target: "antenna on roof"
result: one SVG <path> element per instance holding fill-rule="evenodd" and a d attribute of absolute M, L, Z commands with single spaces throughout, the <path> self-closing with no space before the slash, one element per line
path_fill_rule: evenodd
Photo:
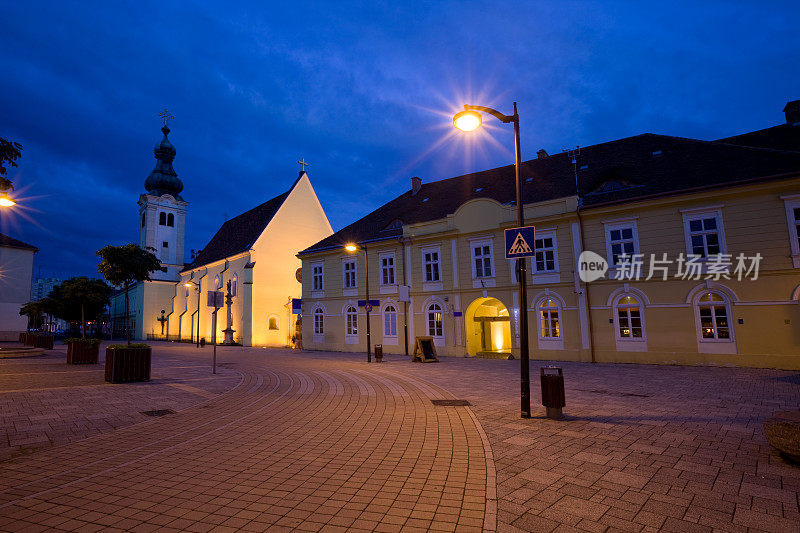
<path fill-rule="evenodd" d="M 575 182 L 575 191 L 578 198 L 578 206 L 582 206 L 582 200 L 580 194 L 579 184 L 578 179 L 578 163 L 577 159 L 580 154 L 580 146 L 576 146 L 575 148 L 562 150 L 562 151 L 568 154 L 571 160 L 571 164 L 573 165 L 573 170 Z"/>

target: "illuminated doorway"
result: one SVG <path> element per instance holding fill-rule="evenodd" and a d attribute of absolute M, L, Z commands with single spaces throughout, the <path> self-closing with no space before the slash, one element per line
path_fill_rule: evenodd
<path fill-rule="evenodd" d="M 467 337 L 467 351 L 470 356 L 484 355 L 511 354 L 512 345 L 511 341 L 510 320 L 508 309 L 501 301 L 495 298 L 479 298 L 472 302 L 468 307 L 465 314 L 465 326 Z"/>

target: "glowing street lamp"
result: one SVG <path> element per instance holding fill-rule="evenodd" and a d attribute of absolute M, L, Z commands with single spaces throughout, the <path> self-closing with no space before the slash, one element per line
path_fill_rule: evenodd
<path fill-rule="evenodd" d="M 364 250 L 365 264 L 365 293 L 366 300 L 365 304 L 366 320 L 366 333 L 367 355 L 367 362 L 371 363 L 371 345 L 370 322 L 370 312 L 371 308 L 369 294 L 369 263 L 367 249 L 366 245 L 363 244 L 347 243 L 344 248 L 348 253 L 354 253 L 360 250 Z"/>
<path fill-rule="evenodd" d="M 464 105 L 464 110 L 456 114 L 453 118 L 454 125 L 457 129 L 467 132 L 474 131 L 482 125 L 482 117 L 479 112 L 490 114 L 504 123 L 513 122 L 514 128 L 516 197 L 517 213 L 517 226 L 524 227 L 524 218 L 520 172 L 521 161 L 519 129 L 519 116 L 517 112 L 517 105 L 515 101 L 513 105 L 514 111 L 513 115 L 506 115 L 494 109 L 482 106 L 470 105 Z M 521 407 L 521 418 L 531 418 L 530 399 L 529 357 L 528 334 L 527 297 L 526 285 L 527 275 L 527 267 L 524 259 L 517 259 L 517 270 L 519 286 L 520 311 L 520 325 Z"/>
<path fill-rule="evenodd" d="M 17 202 L 13 199 L 8 196 L 6 192 L 3 192 L 0 196 L 0 207 L 10 207 L 15 206 Z"/>

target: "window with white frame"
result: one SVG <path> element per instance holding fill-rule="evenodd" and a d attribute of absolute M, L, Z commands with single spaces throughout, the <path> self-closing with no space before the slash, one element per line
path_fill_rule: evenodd
<path fill-rule="evenodd" d="M 493 262 L 492 243 L 489 239 L 485 241 L 475 241 L 471 243 L 473 266 L 473 278 L 493 277 Z"/>
<path fill-rule="evenodd" d="M 313 331 L 315 335 L 320 335 L 324 334 L 324 312 L 322 308 L 316 308 L 313 313 Z"/>
<path fill-rule="evenodd" d="M 358 320 L 357 311 L 354 306 L 348 306 L 345 313 L 345 317 L 346 335 L 351 336 L 358 335 Z"/>
<path fill-rule="evenodd" d="M 557 256 L 555 232 L 538 234 L 538 231 L 535 240 L 535 256 L 533 261 L 534 273 L 553 272 L 557 271 Z"/>
<path fill-rule="evenodd" d="M 382 285 L 395 285 L 395 259 L 394 254 L 382 254 L 379 256 L 380 264 L 380 268 L 381 276 L 380 280 Z"/>
<path fill-rule="evenodd" d="M 697 301 L 697 314 L 699 318 L 699 336 L 702 341 L 730 341 L 731 337 L 728 302 L 723 296 L 715 292 L 708 291 L 702 294 Z"/>
<path fill-rule="evenodd" d="M 726 253 L 721 211 L 718 207 L 714 209 L 694 210 L 683 212 L 687 254 L 706 258 Z"/>
<path fill-rule="evenodd" d="M 641 340 L 644 336 L 644 327 L 642 317 L 642 310 L 640 302 L 636 297 L 630 295 L 626 295 L 617 299 L 615 303 L 616 314 L 617 338 L 621 340 Z"/>
<path fill-rule="evenodd" d="M 561 333 L 559 315 L 559 310 L 558 303 L 553 299 L 547 298 L 540 301 L 538 307 L 538 312 L 540 321 L 539 334 L 540 339 L 557 339 L 561 337 Z"/>
<path fill-rule="evenodd" d="M 316 291 L 320 291 L 324 290 L 323 265 L 321 264 L 316 264 L 312 266 L 312 290 Z"/>
<path fill-rule="evenodd" d="M 440 274 L 440 253 L 438 248 L 422 249 L 423 260 L 424 278 L 424 282 L 437 282 L 441 281 Z"/>
<path fill-rule="evenodd" d="M 793 266 L 796 268 L 800 267 L 800 194 L 783 197 L 785 203 L 786 213 L 790 239 L 790 244 Z"/>
<path fill-rule="evenodd" d="M 387 305 L 384 310 L 384 337 L 397 337 L 397 312 L 396 308 L 392 305 Z"/>
<path fill-rule="evenodd" d="M 624 256 L 629 262 L 633 255 L 639 253 L 638 234 L 636 222 L 632 220 L 610 223 L 605 223 L 606 247 L 608 259 L 611 265 L 620 265 L 623 261 Z"/>
<path fill-rule="evenodd" d="M 345 289 L 352 288 L 356 288 L 356 260 L 354 259 L 343 260 L 343 286 Z"/>
<path fill-rule="evenodd" d="M 428 306 L 427 313 L 427 327 L 428 335 L 432 337 L 443 337 L 443 316 L 442 307 L 437 303 L 432 303 Z"/>

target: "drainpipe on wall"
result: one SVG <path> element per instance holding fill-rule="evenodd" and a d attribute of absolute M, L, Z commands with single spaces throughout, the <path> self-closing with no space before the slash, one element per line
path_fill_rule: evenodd
<path fill-rule="evenodd" d="M 592 318 L 590 297 L 589 284 L 584 282 L 583 287 L 586 301 L 587 313 L 587 324 L 589 332 L 589 345 L 592 364 L 596 362 L 593 329 L 593 322 Z M 579 196 L 576 211 L 578 219 L 580 232 L 581 252 L 585 251 L 585 243 L 583 221 L 581 214 L 581 200 Z"/>
<path fill-rule="evenodd" d="M 409 356 L 408 345 L 408 302 L 403 302 L 404 306 L 404 347 L 405 355 Z M 405 238 L 399 236 L 398 240 L 401 245 L 402 267 L 403 273 L 402 275 L 403 285 L 406 285 L 406 253 L 405 255 L 406 242 Z"/>

